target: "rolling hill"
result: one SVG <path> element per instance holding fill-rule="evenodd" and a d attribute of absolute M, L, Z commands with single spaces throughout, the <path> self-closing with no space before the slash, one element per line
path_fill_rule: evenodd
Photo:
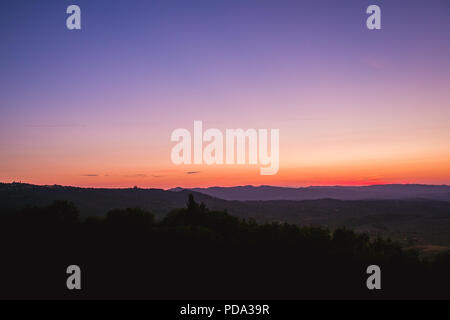
<path fill-rule="evenodd" d="M 190 189 L 190 190 L 226 200 L 237 200 L 241 201 L 254 200 L 313 200 L 327 198 L 342 200 L 361 200 L 418 199 L 422 199 L 446 201 L 450 201 L 450 186 L 444 185 L 395 184 L 388 184 L 386 185 L 358 186 L 314 186 L 297 188 L 266 186 L 247 186 L 225 187 L 195 188 Z M 179 187 L 170 190 L 176 191 L 185 190 Z"/>
<path fill-rule="evenodd" d="M 275 197 L 280 197 L 284 191 L 293 195 L 304 190 L 283 190 L 286 188 L 268 187 L 250 187 L 222 188 L 236 192 L 243 188 L 261 197 L 261 190 L 267 194 L 267 201 L 255 200 L 238 201 L 222 199 L 203 193 L 204 189 L 181 189 L 171 190 L 130 188 L 132 189 L 104 189 L 57 186 L 39 186 L 19 183 L 7 184 L 1 183 L 0 188 L 0 212 L 15 212 L 26 206 L 45 206 L 56 200 L 70 200 L 79 208 L 81 217 L 96 216 L 104 216 L 109 210 L 117 208 L 139 207 L 154 213 L 158 219 L 173 209 L 184 207 L 189 193 L 193 193 L 196 201 L 205 203 L 206 207 L 216 210 L 227 210 L 230 214 L 246 219 L 253 218 L 260 222 L 287 222 L 302 225 L 322 226 L 331 229 L 344 226 L 360 232 L 365 232 L 374 237 L 379 235 L 397 240 L 406 246 L 427 245 L 450 246 L 450 202 L 433 199 L 427 199 L 425 195 L 438 198 L 446 192 L 447 186 L 380 186 L 355 188 L 351 187 L 322 187 L 306 188 L 313 199 L 305 200 L 269 200 Z M 389 190 L 397 190 L 398 199 L 393 199 L 394 193 L 387 199 L 343 200 L 339 198 L 338 190 L 341 197 L 359 198 L 366 194 L 386 196 Z M 407 196 L 405 189 L 411 190 L 412 194 L 421 196 L 416 198 Z M 333 195 L 337 198 L 315 198 Z M 209 188 L 214 191 L 222 189 L 221 188 Z M 274 190 L 274 195 L 270 196 L 270 190 Z M 356 190 L 352 197 L 351 190 Z"/>

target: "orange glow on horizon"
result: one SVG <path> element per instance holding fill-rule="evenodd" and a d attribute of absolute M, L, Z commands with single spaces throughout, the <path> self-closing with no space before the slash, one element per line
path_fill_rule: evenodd
<path fill-rule="evenodd" d="M 126 188 L 137 186 L 143 188 L 159 188 L 166 189 L 176 187 L 194 188 L 199 187 L 250 185 L 267 185 L 293 187 L 302 187 L 314 185 L 322 186 L 330 185 L 356 186 L 386 184 L 407 184 L 411 183 L 424 184 L 447 184 L 450 180 L 450 162 L 444 159 L 440 161 L 436 160 L 425 159 L 421 161 L 392 161 L 388 163 L 362 163 L 358 164 L 300 167 L 281 167 L 278 174 L 271 176 L 263 176 L 259 174 L 259 166 L 244 165 L 240 166 L 208 166 L 204 165 L 178 166 L 173 165 L 164 170 L 147 170 L 141 168 L 132 172 L 128 170 L 99 170 L 78 170 L 78 174 L 71 174 L 55 172 L 51 175 L 43 173 L 35 176 L 10 177 L 1 180 L 5 182 L 19 181 L 41 185 L 52 185 L 54 184 L 87 187 Z"/>

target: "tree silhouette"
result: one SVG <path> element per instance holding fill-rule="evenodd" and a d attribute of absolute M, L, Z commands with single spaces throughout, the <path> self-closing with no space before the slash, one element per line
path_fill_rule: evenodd
<path fill-rule="evenodd" d="M 193 194 L 189 194 L 188 198 L 187 207 L 187 208 L 189 212 L 195 212 L 199 207 L 197 203 L 196 203 L 194 199 Z"/>

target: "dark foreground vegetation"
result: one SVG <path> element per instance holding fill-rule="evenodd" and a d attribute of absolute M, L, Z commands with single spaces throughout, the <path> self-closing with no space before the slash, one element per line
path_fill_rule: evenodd
<path fill-rule="evenodd" d="M 1 279 L 0 298 L 138 298 L 161 299 L 290 299 L 313 298 L 450 298 L 450 253 L 443 253 L 430 260 L 422 260 L 415 251 L 405 251 L 398 244 L 380 238 L 372 240 L 365 234 L 359 234 L 347 229 L 328 230 L 316 227 L 299 227 L 295 225 L 278 223 L 258 224 L 252 219 L 243 220 L 230 215 L 225 211 L 211 211 L 190 196 L 186 208 L 174 210 L 157 222 L 153 214 L 138 208 L 109 211 L 105 218 L 92 217 L 81 221 L 76 207 L 70 202 L 60 200 L 47 207 L 28 207 L 18 212 L 0 214 Z M 73 264 L 80 265 L 82 272 L 82 291 L 69 291 L 66 287 L 66 267 Z M 366 286 L 366 268 L 373 264 L 381 266 L 381 290 L 369 291 Z"/>
<path fill-rule="evenodd" d="M 319 226 L 333 230 L 344 227 L 349 228 L 359 233 L 367 233 L 373 239 L 379 235 L 383 238 L 391 238 L 403 246 L 418 249 L 425 255 L 450 248 L 450 201 L 440 201 L 415 198 L 383 200 L 379 199 L 353 200 L 341 200 L 330 198 L 296 201 L 281 200 L 263 201 L 229 201 L 212 197 L 208 195 L 188 190 L 180 190 L 170 191 L 158 189 L 143 189 L 139 188 L 113 189 L 82 188 L 63 186 L 40 186 L 20 183 L 0 184 L 0 211 L 8 212 L 19 211 L 26 205 L 41 207 L 46 206 L 55 201 L 63 199 L 74 203 L 79 211 L 80 219 L 97 216 L 103 217 L 114 208 L 133 208 L 138 207 L 143 210 L 152 212 L 159 221 L 170 211 L 185 206 L 188 195 L 192 192 L 197 202 L 203 202 L 210 210 L 219 211 L 227 210 L 230 215 L 243 219 L 254 218 L 260 225 L 275 222 L 295 224 L 301 226 Z M 274 195 L 278 194 L 273 187 L 267 187 Z M 270 199 L 269 192 L 263 193 Z M 413 192 L 411 185 L 407 190 Z M 431 190 L 435 187 L 427 186 Z M 238 187 L 236 192 L 242 190 Z"/>

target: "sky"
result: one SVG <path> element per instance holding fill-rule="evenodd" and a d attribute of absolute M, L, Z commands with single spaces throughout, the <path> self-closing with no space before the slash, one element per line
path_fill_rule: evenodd
<path fill-rule="evenodd" d="M 388 183 L 450 184 L 450 6 L 447 0 L 398 0 L 394 1 L 364 0 L 271 0 L 186 0 L 182 1 L 98 0 L 1 0 L 0 5 L 0 181 L 99 187 L 152 187 L 156 188 L 249 185 L 305 186 L 312 185 L 366 185 Z M 263 128 L 280 130 L 280 168 L 276 175 L 260 176 L 260 165 L 174 165 L 169 157 L 175 143 L 169 140 L 173 129 L 184 128 L 193 131 L 193 120 L 201 120 L 205 129 Z M 81 30 L 67 30 L 66 25 L 66 9 L 71 3 L 81 7 Z M 366 8 L 374 3 L 381 7 L 382 30 L 368 30 Z"/>

